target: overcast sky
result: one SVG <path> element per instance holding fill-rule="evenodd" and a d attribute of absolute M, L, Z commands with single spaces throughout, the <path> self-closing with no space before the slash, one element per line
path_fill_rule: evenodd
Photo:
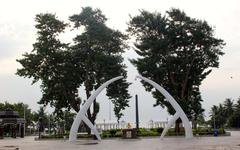
<path fill-rule="evenodd" d="M 126 24 L 129 20 L 129 15 L 133 16 L 139 14 L 139 9 L 144 9 L 150 11 L 157 11 L 163 13 L 173 7 L 178 8 L 182 10 L 191 17 L 206 20 L 210 25 L 215 27 L 215 33 L 216 37 L 223 39 L 227 44 L 224 48 L 225 55 L 220 58 L 220 67 L 214 70 L 204 81 L 201 86 L 202 98 L 204 99 L 203 106 L 206 110 L 205 114 L 209 117 L 209 110 L 212 105 L 221 103 L 227 98 L 237 99 L 240 95 L 240 57 L 240 10 L 239 8 L 240 4 L 239 0 L 150 0 L 118 0 L 120 1 L 108 0 L 34 0 L 2 0 L 0 6 L 0 101 L 17 102 L 23 102 L 28 104 L 34 110 L 38 109 L 37 101 L 41 98 L 41 92 L 38 84 L 32 86 L 30 79 L 21 78 L 15 75 L 16 69 L 21 67 L 16 61 L 25 52 L 30 52 L 33 44 L 36 38 L 36 34 L 34 18 L 37 13 L 55 13 L 59 19 L 67 21 L 69 16 L 80 12 L 82 7 L 88 6 L 101 9 L 108 19 L 107 25 L 112 28 L 125 32 L 127 26 Z M 125 62 L 128 66 L 128 80 L 133 83 L 130 88 L 130 92 L 133 97 L 130 102 L 131 107 L 125 110 L 123 119 L 128 122 L 134 122 L 134 95 L 138 93 L 139 97 L 140 123 L 147 122 L 152 119 L 155 120 L 164 120 L 168 117 L 167 112 L 159 107 L 153 108 L 154 100 L 149 92 L 147 93 L 139 82 L 134 80 L 137 73 L 136 69 L 126 60 L 130 58 L 136 58 L 137 56 L 131 48 L 124 54 Z M 99 97 L 101 105 L 100 112 L 98 116 L 98 122 L 102 122 L 104 119 L 109 120 L 110 115 L 109 110 L 110 106 L 103 92 Z M 70 41 L 72 36 L 70 34 L 63 38 Z M 114 120 L 112 110 L 111 112 L 111 120 Z M 83 97 L 84 95 L 79 95 Z"/>

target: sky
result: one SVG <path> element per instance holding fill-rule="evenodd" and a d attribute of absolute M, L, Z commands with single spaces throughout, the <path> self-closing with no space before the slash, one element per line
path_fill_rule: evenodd
<path fill-rule="evenodd" d="M 22 0 L 2 0 L 0 6 L 0 102 L 7 101 L 11 103 L 18 102 L 23 102 L 29 105 L 32 110 L 38 110 L 39 106 L 37 102 L 41 97 L 41 91 L 38 84 L 31 85 L 31 79 L 19 77 L 15 75 L 17 68 L 21 68 L 21 65 L 16 62 L 16 59 L 22 58 L 22 54 L 32 50 L 32 45 L 35 41 L 36 37 L 36 30 L 34 27 L 35 23 L 34 19 L 36 14 L 43 13 L 53 13 L 57 15 L 60 20 L 68 21 L 69 16 L 80 13 L 82 7 L 88 6 L 101 9 L 108 19 L 107 25 L 113 29 L 117 29 L 123 32 L 127 29 L 127 23 L 130 19 L 130 17 L 139 14 L 139 10 L 143 9 L 152 12 L 156 11 L 162 13 L 172 8 L 178 8 L 184 11 L 188 16 L 207 21 L 215 30 L 215 36 L 224 40 L 227 44 L 222 51 L 226 54 L 220 58 L 220 64 L 219 68 L 213 70 L 211 74 L 204 80 L 200 88 L 201 90 L 206 117 L 209 117 L 209 111 L 212 106 L 221 103 L 227 98 L 237 99 L 240 95 L 240 57 L 240 17 L 239 0 L 164 0 L 122 0 L 120 1 L 108 0 Z M 128 81 L 133 83 L 128 89 L 132 97 L 130 100 L 130 107 L 125 110 L 123 119 L 127 122 L 134 122 L 135 118 L 134 98 L 137 93 L 139 97 L 139 111 L 140 123 L 146 123 L 150 120 L 159 120 L 164 121 L 170 117 L 165 109 L 158 107 L 152 107 L 155 101 L 149 93 L 145 91 L 139 80 L 133 80 L 138 73 L 128 60 L 130 58 L 137 58 L 137 55 L 131 47 L 123 55 L 125 59 L 124 63 L 128 66 Z M 103 92 L 99 95 L 100 111 L 97 118 L 97 122 L 103 122 L 104 119 L 108 122 L 114 122 L 115 120 L 112 109 L 113 107 Z M 67 41 L 71 41 L 73 35 L 67 33 L 63 39 Z M 84 94 L 79 96 L 84 98 Z M 52 109 L 48 109 L 50 113 Z"/>

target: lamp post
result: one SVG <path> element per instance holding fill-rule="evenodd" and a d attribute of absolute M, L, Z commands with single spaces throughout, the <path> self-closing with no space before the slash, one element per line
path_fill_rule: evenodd
<path fill-rule="evenodd" d="M 136 93 L 135 97 L 136 103 L 135 101 L 136 105 L 136 128 L 139 129 L 139 118 L 138 105 L 138 95 Z"/>

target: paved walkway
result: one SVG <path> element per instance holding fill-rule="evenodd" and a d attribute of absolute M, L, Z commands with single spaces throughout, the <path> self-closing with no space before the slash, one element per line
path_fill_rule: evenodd
<path fill-rule="evenodd" d="M 82 140 L 75 143 L 71 143 L 67 141 L 59 140 L 49 140 L 35 141 L 33 137 L 27 137 L 23 139 L 17 138 L 19 139 L 15 139 L 7 138 L 0 141 L 0 150 L 12 150 L 18 148 L 21 150 L 240 150 L 240 131 L 231 131 L 232 136 L 214 137 L 196 137 L 192 139 L 187 140 L 182 137 L 175 137 L 165 138 L 163 141 L 158 138 L 145 138 L 133 140 L 114 139 L 102 140 L 101 142 L 91 141 L 86 141 Z"/>

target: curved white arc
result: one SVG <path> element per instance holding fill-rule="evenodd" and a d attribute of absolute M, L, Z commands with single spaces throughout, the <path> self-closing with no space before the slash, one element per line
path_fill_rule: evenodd
<path fill-rule="evenodd" d="M 77 135 L 78 129 L 82 120 L 83 116 L 84 118 L 87 111 L 100 92 L 110 84 L 115 81 L 120 79 L 124 77 L 123 76 L 119 76 L 114 78 L 110 80 L 109 80 L 102 85 L 88 98 L 86 102 L 82 107 L 76 116 L 73 123 L 71 128 L 69 137 L 69 141 L 76 141 L 77 139 Z"/>
<path fill-rule="evenodd" d="M 185 130 L 185 134 L 186 138 L 192 138 L 193 136 L 191 126 L 187 117 L 182 109 L 172 96 L 163 88 L 159 85 L 153 81 L 141 76 L 136 76 L 136 78 L 139 78 L 147 82 L 153 86 L 155 88 L 161 93 L 164 95 L 167 100 L 172 106 L 175 110 L 177 114 L 178 113 L 184 125 Z"/>
<path fill-rule="evenodd" d="M 98 140 L 101 140 L 101 138 L 96 128 L 89 119 L 85 116 L 84 116 L 82 120 L 91 128 L 93 132 L 96 136 Z"/>
<path fill-rule="evenodd" d="M 114 78 L 110 80 L 109 80 L 99 87 L 88 99 L 84 105 L 83 105 L 81 110 L 79 110 L 86 113 L 88 109 L 96 98 L 100 92 L 110 84 L 115 81 L 120 79 L 124 77 L 123 76 L 119 76 Z"/>
<path fill-rule="evenodd" d="M 164 129 L 161 135 L 160 139 L 164 139 L 163 138 L 167 132 L 170 127 L 173 126 L 173 125 L 178 118 L 180 117 L 178 113 L 175 113 L 174 115 L 168 123 L 166 127 Z"/>

